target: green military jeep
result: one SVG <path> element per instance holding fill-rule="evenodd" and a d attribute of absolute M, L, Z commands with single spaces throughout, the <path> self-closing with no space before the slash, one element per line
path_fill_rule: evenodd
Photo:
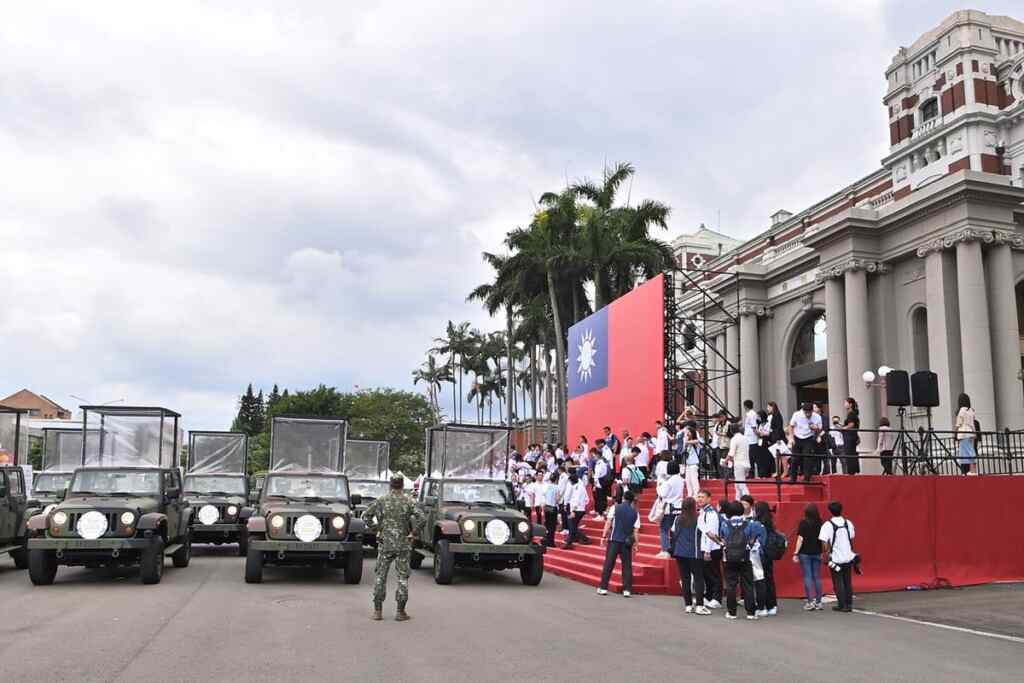
<path fill-rule="evenodd" d="M 343 569 L 346 583 L 359 584 L 362 576 L 362 548 L 365 526 L 361 520 L 353 516 L 352 507 L 360 502 L 358 496 L 350 495 L 347 478 L 341 472 L 345 447 L 346 421 L 337 419 L 278 416 L 273 418 L 271 428 L 270 470 L 266 474 L 258 505 L 242 512 L 247 521 L 248 545 L 244 575 L 246 583 L 261 583 L 265 564 L 284 565 L 324 566 Z"/>
<path fill-rule="evenodd" d="M 66 494 L 61 502 L 29 520 L 29 576 L 36 586 L 52 584 L 59 566 L 83 566 L 88 568 L 139 565 L 142 583 L 157 584 L 162 577 L 165 556 L 171 556 L 175 567 L 188 567 L 191 555 L 191 539 L 189 528 L 192 511 L 182 495 L 180 471 L 173 463 L 178 449 L 178 413 L 162 408 L 93 406 L 83 406 L 83 430 L 98 429 L 97 450 L 83 447 L 82 466 L 75 470 Z"/>
<path fill-rule="evenodd" d="M 36 501 L 28 499 L 24 473 L 19 464 L 19 456 L 25 444 L 22 443 L 21 416 L 28 411 L 0 406 L 0 555 L 9 554 L 18 570 L 28 568 L 26 521 L 39 510 Z"/>
<path fill-rule="evenodd" d="M 345 448 L 345 472 L 349 483 L 350 493 L 360 497 L 361 503 L 354 506 L 355 516 L 361 518 L 363 512 L 372 501 L 388 492 L 390 485 L 388 474 L 390 443 L 383 441 L 355 440 L 347 440 Z M 367 528 L 363 538 L 364 545 L 375 548 L 377 544 L 376 533 Z"/>
<path fill-rule="evenodd" d="M 534 539 L 544 535 L 546 529 L 532 523 L 516 506 L 511 484 L 505 480 L 510 434 L 508 429 L 450 424 L 431 428 L 427 434 L 426 477 L 420 485 L 419 499 L 428 519 L 415 540 L 411 564 L 418 569 L 426 555 L 433 556 L 433 575 L 437 584 L 451 584 L 456 568 L 480 568 L 486 570 L 518 568 L 524 585 L 536 586 L 541 582 L 544 571 L 544 547 Z"/>
<path fill-rule="evenodd" d="M 248 536 L 240 512 L 249 505 L 247 468 L 248 439 L 244 433 L 213 431 L 190 431 L 187 470 L 184 482 L 184 494 L 193 511 L 191 532 L 193 543 L 223 544 L 237 543 L 239 556 L 246 557 Z"/>

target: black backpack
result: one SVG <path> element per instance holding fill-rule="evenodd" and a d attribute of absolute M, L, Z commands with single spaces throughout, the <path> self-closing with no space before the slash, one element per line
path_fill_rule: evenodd
<path fill-rule="evenodd" d="M 747 541 L 745 532 L 749 522 L 745 520 L 738 525 L 734 525 L 730 524 L 730 529 L 726 540 L 724 553 L 726 562 L 730 562 L 739 563 L 749 561 L 749 546 Z"/>
<path fill-rule="evenodd" d="M 763 550 L 764 556 L 768 559 L 774 561 L 781 560 L 784 556 L 788 541 L 785 535 L 775 530 L 767 530 L 766 539 Z"/>

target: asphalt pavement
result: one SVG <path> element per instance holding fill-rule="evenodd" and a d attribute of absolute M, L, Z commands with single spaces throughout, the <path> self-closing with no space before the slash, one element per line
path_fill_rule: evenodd
<path fill-rule="evenodd" d="M 0 560 L 0 681 L 305 681 L 328 680 L 383 681 L 577 681 L 687 679 L 693 675 L 716 681 L 1018 681 L 1024 657 L 1023 642 L 864 614 L 803 613 L 797 601 L 783 601 L 779 616 L 753 622 L 724 620 L 721 609 L 708 618 L 683 614 L 680 600 L 667 597 L 597 597 L 592 588 L 548 574 L 536 589 L 522 586 L 517 572 L 461 572 L 452 586 L 435 586 L 427 562 L 412 574 L 409 623 L 394 622 L 393 577 L 384 622 L 370 621 L 373 558 L 366 559 L 362 586 L 345 586 L 340 571 L 267 568 L 263 585 L 243 583 L 243 561 L 231 547 L 196 547 L 190 568 L 174 569 L 168 561 L 161 585 L 141 586 L 137 572 L 61 568 L 54 586 L 35 588 L 7 557 Z M 1018 635 L 1024 599 L 1024 587 L 1014 585 L 929 593 L 865 596 L 864 608 L 927 621 L 956 617 L 961 627 Z"/>

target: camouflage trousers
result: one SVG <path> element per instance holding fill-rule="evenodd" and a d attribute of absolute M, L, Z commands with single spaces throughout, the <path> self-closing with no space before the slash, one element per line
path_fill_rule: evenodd
<path fill-rule="evenodd" d="M 408 585 L 410 573 L 410 549 L 389 551 L 379 550 L 375 568 L 375 577 L 373 591 L 373 601 L 375 605 L 381 604 L 385 601 L 388 572 L 392 563 L 394 563 L 397 576 L 397 582 L 396 601 L 399 606 L 405 606 L 408 600 Z"/>

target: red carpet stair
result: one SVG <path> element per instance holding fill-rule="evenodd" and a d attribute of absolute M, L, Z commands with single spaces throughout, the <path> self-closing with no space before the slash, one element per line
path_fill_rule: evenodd
<path fill-rule="evenodd" d="M 678 595 L 679 590 L 678 572 L 673 559 L 659 559 L 654 556 L 660 551 L 658 526 L 647 520 L 647 515 L 656 497 L 655 487 L 651 483 L 640 495 L 638 508 L 641 514 L 640 551 L 634 556 L 633 571 L 633 593 Z M 592 520 L 592 514 L 588 513 L 583 524 L 584 531 L 591 539 L 592 545 L 575 544 L 572 550 L 563 550 L 564 539 L 560 530 L 556 537 L 559 547 L 548 550 L 545 559 L 545 569 L 549 572 L 594 586 L 599 584 L 605 551 L 600 545 L 600 537 L 604 522 Z M 782 490 L 782 503 L 778 502 L 778 492 L 774 482 L 760 481 L 748 485 L 755 499 L 768 501 L 774 508 L 793 507 L 789 512 L 798 515 L 807 502 L 819 502 L 824 499 L 821 486 L 785 485 Z M 725 497 L 723 482 L 714 480 L 701 483 L 716 499 Z M 621 571 L 617 565 L 610 582 L 609 591 L 622 592 Z M 728 498 L 735 497 L 734 489 L 730 484 Z"/>

